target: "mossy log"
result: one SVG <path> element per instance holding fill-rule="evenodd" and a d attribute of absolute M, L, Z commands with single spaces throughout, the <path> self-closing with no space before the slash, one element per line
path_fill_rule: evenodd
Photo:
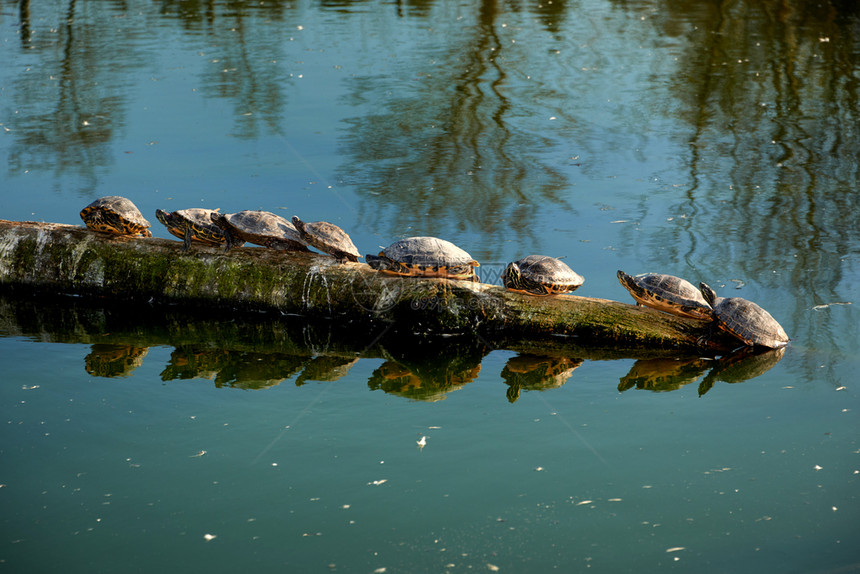
<path fill-rule="evenodd" d="M 567 338 L 579 346 L 693 350 L 702 348 L 725 349 L 725 339 L 707 337 L 711 330 L 709 324 L 619 302 L 571 295 L 536 297 L 510 292 L 500 286 L 451 280 L 402 278 L 379 273 L 363 263 L 339 263 L 330 257 L 313 253 L 285 252 L 256 247 L 242 247 L 227 252 L 219 248 L 194 245 L 189 251 L 182 251 L 182 242 L 156 238 L 128 238 L 91 231 L 81 226 L 0 220 L 0 287 L 13 292 L 17 290 L 156 303 L 193 305 L 211 309 L 268 312 L 336 320 L 341 324 L 357 326 L 368 323 L 385 323 L 409 333 L 440 334 L 476 333 L 490 341 L 514 341 Z"/>

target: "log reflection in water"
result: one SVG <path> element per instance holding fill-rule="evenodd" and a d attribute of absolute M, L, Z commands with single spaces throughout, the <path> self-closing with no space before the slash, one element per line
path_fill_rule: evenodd
<path fill-rule="evenodd" d="M 566 341 L 515 341 L 492 350 L 481 338 L 467 335 L 434 337 L 384 330 L 372 334 L 345 330 L 330 322 L 312 323 L 300 318 L 267 319 L 256 316 L 235 315 L 228 321 L 213 321 L 179 310 L 162 308 L 155 314 L 149 306 L 99 307 L 87 301 L 63 299 L 60 304 L 42 299 L 11 299 L 0 295 L 0 336 L 25 337 L 42 342 L 91 345 L 84 368 L 93 377 L 126 377 L 145 364 L 150 347 L 174 347 L 160 374 L 162 381 L 207 380 L 219 388 L 264 389 L 292 380 L 298 387 L 312 381 L 336 381 L 345 378 L 361 358 L 385 360 L 367 379 L 368 388 L 415 400 L 437 401 L 480 377 L 482 360 L 493 350 L 513 349 L 519 353 L 508 360 L 499 377 L 506 385 L 507 400 L 515 403 L 522 391 L 559 389 L 569 380 L 575 370 L 587 360 L 639 359 L 617 387 L 622 391 L 633 388 L 661 391 L 676 390 L 698 379 L 709 367 L 711 371 L 699 387 L 702 395 L 717 381 L 742 382 L 765 373 L 783 358 L 786 348 L 764 353 L 745 349 L 717 359 L 672 356 L 673 351 L 600 349 L 573 346 Z"/>

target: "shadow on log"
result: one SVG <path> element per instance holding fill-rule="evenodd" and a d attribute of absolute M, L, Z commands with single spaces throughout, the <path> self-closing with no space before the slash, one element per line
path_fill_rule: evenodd
<path fill-rule="evenodd" d="M 724 350 L 733 344 L 719 335 L 710 339 L 710 324 L 610 300 L 572 296 L 534 297 L 510 292 L 499 286 L 451 280 L 403 278 L 385 275 L 362 263 L 339 264 L 331 257 L 309 253 L 285 252 L 248 246 L 225 253 L 221 248 L 195 246 L 185 253 L 180 242 L 156 238 L 132 238 L 108 235 L 77 226 L 0 220 L 0 287 L 10 292 L 62 294 L 122 301 L 202 307 L 209 310 L 297 315 L 313 319 L 334 319 L 341 328 L 365 330 L 370 326 L 406 333 L 435 336 L 469 334 L 480 337 L 486 347 L 530 351 L 569 347 L 701 351 L 705 344 L 709 350 Z"/>

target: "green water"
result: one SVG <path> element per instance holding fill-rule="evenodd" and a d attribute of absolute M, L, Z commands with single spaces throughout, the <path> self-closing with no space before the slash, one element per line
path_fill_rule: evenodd
<path fill-rule="evenodd" d="M 493 348 L 473 337 L 419 338 L 396 333 L 352 332 L 336 322 L 310 324 L 298 317 L 254 317 L 3 293 L 0 304 L 0 570 L 14 572 L 236 571 L 289 572 L 633 571 L 734 572 L 850 572 L 860 570 L 860 425 L 858 407 L 860 257 L 858 7 L 847 1 L 626 2 L 601 0 L 504 3 L 488 0 L 384 2 L 0 2 L 0 218 L 80 224 L 79 210 L 98 196 L 118 194 L 130 197 L 153 224 L 154 236 L 171 237 L 154 218 L 155 208 L 263 209 L 336 222 L 365 254 L 404 236 L 429 234 L 455 241 L 483 264 L 482 280 L 494 283 L 503 264 L 533 252 L 560 256 L 587 280 L 576 294 L 629 301 L 615 271 L 673 273 L 761 303 L 793 338 L 785 353 L 719 358 L 657 356 L 571 347 Z"/>

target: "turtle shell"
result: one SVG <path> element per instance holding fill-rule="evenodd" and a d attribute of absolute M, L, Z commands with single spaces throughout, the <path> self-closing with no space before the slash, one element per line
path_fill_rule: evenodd
<path fill-rule="evenodd" d="M 211 221 L 225 232 L 227 240 L 227 249 L 241 245 L 246 242 L 282 250 L 289 250 L 308 251 L 294 225 L 284 218 L 270 212 L 246 210 L 231 214 L 222 214 L 215 212 L 210 215 Z"/>
<path fill-rule="evenodd" d="M 467 252 L 448 241 L 434 237 L 410 237 L 396 242 L 381 251 L 378 256 L 366 255 L 367 263 L 375 269 L 403 276 L 444 277 L 477 281 L 474 270 L 479 264 Z"/>
<path fill-rule="evenodd" d="M 505 287 L 512 291 L 522 292 L 534 295 L 542 295 L 561 294 L 573 292 L 584 283 L 585 279 L 559 259 L 542 255 L 530 255 L 517 261 L 510 263 L 506 268 L 502 278 Z"/>
<path fill-rule="evenodd" d="M 125 197 L 117 196 L 107 196 L 98 199 L 89 204 L 80 212 L 80 216 L 88 229 L 112 234 L 151 237 L 150 224 L 143 216 L 134 203 Z"/>
<path fill-rule="evenodd" d="M 617 274 L 619 281 L 631 294 L 638 304 L 676 315 L 696 319 L 711 320 L 713 311 L 711 306 L 703 296 L 701 292 L 686 280 L 671 275 L 657 274 L 643 274 L 635 276 L 631 276 L 619 270 Z"/>
<path fill-rule="evenodd" d="M 721 298 L 717 297 L 715 291 L 705 283 L 700 283 L 701 291 L 704 297 L 713 307 L 713 315 L 719 327 L 742 341 L 747 345 L 777 348 L 786 346 L 790 340 L 780 324 L 765 310 L 755 303 L 739 297 Z"/>
<path fill-rule="evenodd" d="M 361 256 L 348 234 L 338 226 L 331 223 L 322 221 L 314 222 L 303 222 L 298 216 L 293 216 L 292 220 L 303 242 L 333 256 L 341 261 L 351 261 L 356 262 Z"/>
<path fill-rule="evenodd" d="M 189 249 L 192 241 L 215 246 L 223 245 L 226 241 L 226 237 L 222 229 L 213 223 L 210 216 L 218 210 L 199 208 L 192 208 L 170 212 L 157 209 L 156 216 L 159 221 L 166 226 L 169 232 L 184 241 L 184 250 Z"/>

